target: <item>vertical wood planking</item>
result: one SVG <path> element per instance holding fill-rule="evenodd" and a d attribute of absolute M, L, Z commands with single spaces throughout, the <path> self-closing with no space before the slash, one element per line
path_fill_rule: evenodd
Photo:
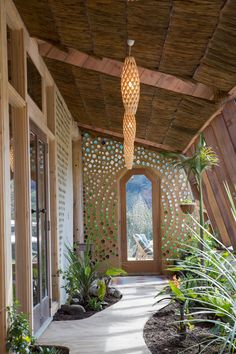
<path fill-rule="evenodd" d="M 232 215 L 229 201 L 222 181 L 227 181 L 235 200 L 236 196 L 236 191 L 235 189 L 236 183 L 236 109 L 235 100 L 230 100 L 225 106 L 222 113 L 215 117 L 211 123 L 204 131 L 204 136 L 208 146 L 212 146 L 218 156 L 220 161 L 218 167 L 214 167 L 213 171 L 208 171 L 204 179 L 204 202 L 214 229 L 219 231 L 221 237 L 224 243 L 228 246 L 231 244 L 236 248 L 236 225 Z M 192 144 L 187 153 L 188 156 L 193 152 L 194 146 Z"/>
<path fill-rule="evenodd" d="M 229 136 L 231 139 L 232 144 L 234 148 L 234 152 L 236 153 L 236 111 L 236 100 L 234 99 L 232 100 L 226 104 L 222 113 L 227 127 Z"/>
<path fill-rule="evenodd" d="M 83 187 L 82 164 L 82 144 L 81 137 L 80 135 L 72 144 L 73 167 L 73 203 L 74 207 L 73 212 L 74 213 L 73 220 L 74 224 L 73 226 L 74 242 L 84 243 L 83 226 Z"/>
<path fill-rule="evenodd" d="M 6 306 L 10 303 L 12 291 L 11 270 L 11 241 L 10 222 L 9 218 L 10 212 L 10 170 L 8 156 L 9 158 L 9 125 L 8 102 L 8 86 L 7 63 L 7 48 L 6 25 L 6 4 L 5 0 L 1 0 L 0 3 L 0 78 L 0 197 L 0 275 L 0 352 L 4 354 L 5 353 L 6 325 L 7 327 L 6 318 Z"/>
<path fill-rule="evenodd" d="M 30 222 L 31 218 L 30 211 L 30 167 L 29 144 L 29 122 L 26 110 L 25 108 L 13 108 L 13 120 L 14 153 L 15 158 L 14 162 L 15 194 L 16 226 L 16 253 L 17 257 L 16 262 L 16 277 L 17 281 L 16 292 L 16 296 L 20 303 L 22 311 L 28 314 L 30 321 L 32 321 L 32 291 L 31 246 L 31 241 Z"/>

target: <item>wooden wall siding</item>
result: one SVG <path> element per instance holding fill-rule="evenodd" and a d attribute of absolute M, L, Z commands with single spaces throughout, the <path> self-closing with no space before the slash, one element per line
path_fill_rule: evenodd
<path fill-rule="evenodd" d="M 232 215 L 230 206 L 223 183 L 225 181 L 227 182 L 234 197 L 236 200 L 236 107 L 235 100 L 232 100 L 226 104 L 221 114 L 218 115 L 204 131 L 204 135 L 207 145 L 212 146 L 219 158 L 219 166 L 214 167 L 212 171 L 208 171 L 204 179 L 204 202 L 214 229 L 221 237 L 223 241 L 227 246 L 231 244 L 236 248 L 236 224 Z M 193 151 L 195 146 L 192 146 L 187 153 L 189 156 Z"/>

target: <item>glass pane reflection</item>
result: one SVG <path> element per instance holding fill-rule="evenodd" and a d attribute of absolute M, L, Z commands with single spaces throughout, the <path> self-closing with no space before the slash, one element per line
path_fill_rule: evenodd
<path fill-rule="evenodd" d="M 134 261 L 153 260 L 153 231 L 152 208 L 152 182 L 144 175 L 133 175 L 126 184 L 126 211 L 127 233 L 127 247 L 128 261 Z"/>

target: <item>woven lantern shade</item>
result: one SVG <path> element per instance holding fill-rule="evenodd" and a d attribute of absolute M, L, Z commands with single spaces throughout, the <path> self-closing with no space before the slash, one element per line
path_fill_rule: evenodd
<path fill-rule="evenodd" d="M 140 93 L 140 84 L 139 75 L 136 63 L 134 57 L 130 56 L 129 56 L 125 58 L 125 60 L 122 71 L 121 80 L 121 90 L 122 98 L 124 106 L 126 113 L 134 114 L 136 113 L 139 101 Z"/>
<path fill-rule="evenodd" d="M 124 140 L 127 144 L 128 145 L 132 145 L 130 144 L 134 143 L 136 132 L 136 120 L 134 114 L 130 114 L 125 112 L 123 122 L 123 130 Z"/>
<path fill-rule="evenodd" d="M 132 169 L 133 164 L 134 152 L 134 141 L 133 143 L 129 145 L 125 142 L 124 143 L 124 153 L 125 165 L 127 169 Z"/>

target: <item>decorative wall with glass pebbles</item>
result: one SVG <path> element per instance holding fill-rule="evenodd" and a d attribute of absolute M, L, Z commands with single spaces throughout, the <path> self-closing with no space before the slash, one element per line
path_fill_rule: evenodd
<path fill-rule="evenodd" d="M 84 213 L 84 222 L 85 238 L 90 237 L 94 246 L 94 250 L 95 258 L 112 266 L 120 266 L 119 261 L 119 226 L 118 183 L 119 179 L 125 170 L 123 154 L 123 143 L 110 138 L 106 138 L 87 132 L 83 132 L 83 142 L 82 146 L 83 154 L 83 169 L 84 187 L 83 191 Z M 192 194 L 184 172 L 174 167 L 169 158 L 163 156 L 158 152 L 139 146 L 135 147 L 134 167 L 151 168 L 153 172 L 157 174 L 161 184 L 161 201 L 160 226 L 162 242 L 162 255 L 164 264 L 168 264 L 168 258 L 172 259 L 178 257 L 181 244 L 191 241 L 191 233 L 186 225 L 192 226 L 190 227 L 196 229 L 191 217 L 182 213 L 179 207 L 179 202 L 184 199 L 192 198 Z"/>

